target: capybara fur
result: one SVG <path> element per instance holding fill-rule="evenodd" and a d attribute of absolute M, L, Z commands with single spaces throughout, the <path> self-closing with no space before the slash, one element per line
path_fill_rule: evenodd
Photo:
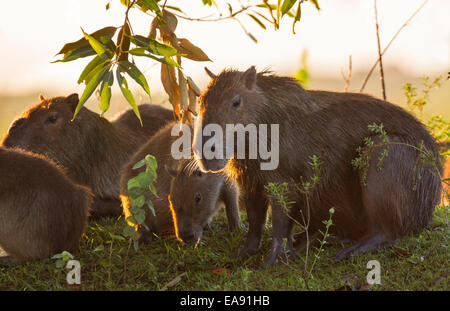
<path fill-rule="evenodd" d="M 235 186 L 224 181 L 223 177 L 217 174 L 205 174 L 198 170 L 192 159 L 174 159 L 171 153 L 171 145 L 179 137 L 171 135 L 172 128 L 180 125 L 173 121 L 156 133 L 131 159 L 122 169 L 121 180 L 121 196 L 125 217 L 131 216 L 130 207 L 130 200 L 128 194 L 128 181 L 146 168 L 133 169 L 134 165 L 149 155 L 153 155 L 157 161 L 157 178 L 155 182 L 155 186 L 158 197 L 156 197 L 148 190 L 145 196 L 153 202 L 156 218 L 147 208 L 145 223 L 149 230 L 145 228 L 139 228 L 141 242 L 148 242 L 154 234 L 161 235 L 175 235 L 179 239 L 187 243 L 196 242 L 202 238 L 203 230 L 220 206 L 225 205 L 230 230 L 234 230 L 239 225 L 238 198 Z"/>
<path fill-rule="evenodd" d="M 205 172 L 223 172 L 238 184 L 240 193 L 240 203 L 246 208 L 249 225 L 249 230 L 246 242 L 239 254 L 243 256 L 255 253 L 260 247 L 268 206 L 272 209 L 273 242 L 271 251 L 262 265 L 270 265 L 283 259 L 285 254 L 295 257 L 292 241 L 293 218 L 302 225 L 310 211 L 309 230 L 311 234 L 324 229 L 323 221 L 328 219 L 330 209 L 334 207 L 332 234 L 343 240 L 353 240 L 355 244 L 335 254 L 335 260 L 347 258 L 351 255 L 389 245 L 404 235 L 418 231 L 429 223 L 435 206 L 439 201 L 442 186 L 439 176 L 442 170 L 435 141 L 421 123 L 403 109 L 387 102 L 363 94 L 305 91 L 293 78 L 276 76 L 268 72 L 257 73 L 253 66 L 246 71 L 226 70 L 212 80 L 200 98 L 199 105 L 200 114 L 195 127 L 194 148 L 199 166 Z M 273 170 L 260 170 L 261 159 L 206 159 L 200 157 L 198 151 L 207 141 L 200 130 L 209 124 L 218 124 L 225 130 L 225 124 L 279 124 L 279 166 Z M 358 157 L 357 148 L 364 147 L 365 137 L 371 137 L 375 145 L 382 141 L 379 135 L 369 130 L 368 125 L 382 123 L 390 143 L 374 149 L 370 156 L 366 174 L 352 166 L 352 160 Z M 266 192 L 265 186 L 272 182 L 279 183 L 288 182 L 290 187 L 288 200 L 294 202 L 288 212 Z M 302 185 L 313 177 L 314 171 L 310 161 L 314 154 L 320 161 L 319 179 L 308 195 L 293 186 Z M 417 145 L 421 144 L 434 154 L 432 162 L 421 163 Z M 384 149 L 388 150 L 381 167 L 377 168 Z"/>
<path fill-rule="evenodd" d="M 85 227 L 92 195 L 89 189 L 83 186 L 77 186 L 52 162 L 41 155 L 36 155 L 19 150 L 0 148 L 0 246 L 8 255 L 0 258 L 0 263 L 22 262 L 48 258 L 55 254 L 67 251 L 73 253 L 78 250 L 79 241 Z"/>
<path fill-rule="evenodd" d="M 122 211 L 119 195 L 120 191 L 120 169 L 138 149 L 143 144 L 159 129 L 172 119 L 172 111 L 153 105 L 141 105 L 139 108 L 143 123 L 143 128 L 132 110 L 128 110 L 110 122 L 84 107 L 79 112 L 76 118 L 72 121 L 75 109 L 78 104 L 78 94 L 73 94 L 66 97 L 57 97 L 46 99 L 41 96 L 39 103 L 29 108 L 24 112 L 13 122 L 3 140 L 3 146 L 10 148 L 19 148 L 46 156 L 65 168 L 69 177 L 76 183 L 90 187 L 95 195 L 95 200 L 91 212 L 92 216 L 120 215 Z"/>

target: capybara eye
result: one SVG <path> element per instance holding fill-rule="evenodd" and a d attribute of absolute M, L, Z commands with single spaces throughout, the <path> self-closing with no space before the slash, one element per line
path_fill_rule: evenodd
<path fill-rule="evenodd" d="M 56 123 L 57 119 L 58 121 L 58 115 L 56 114 L 52 114 L 54 115 L 49 116 L 45 122 L 45 125 L 53 124 Z"/>
<path fill-rule="evenodd" d="M 201 194 L 200 193 L 196 193 L 195 198 L 195 202 L 198 203 L 201 201 Z"/>
<path fill-rule="evenodd" d="M 241 99 L 240 95 L 237 95 L 233 98 L 232 103 L 232 108 L 236 108 L 235 109 L 239 107 L 241 104 Z"/>

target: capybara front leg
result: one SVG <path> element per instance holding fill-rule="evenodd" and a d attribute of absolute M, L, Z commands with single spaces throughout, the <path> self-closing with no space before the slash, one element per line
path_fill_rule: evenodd
<path fill-rule="evenodd" d="M 273 242 L 272 247 L 270 252 L 264 260 L 263 267 L 270 265 L 277 264 L 281 261 L 286 262 L 288 257 L 293 260 L 297 258 L 297 256 L 293 247 L 292 234 L 292 229 L 293 223 L 292 219 L 288 216 L 287 211 L 282 210 L 282 208 L 276 204 L 272 203 L 272 218 L 273 238 Z"/>
<path fill-rule="evenodd" d="M 225 205 L 225 209 L 227 217 L 228 223 L 228 227 L 231 232 L 237 229 L 240 223 L 240 218 L 238 210 L 238 197 L 236 188 L 232 185 L 227 182 L 222 186 L 221 197 Z"/>
<path fill-rule="evenodd" d="M 245 205 L 247 213 L 247 217 L 249 224 L 249 229 L 246 242 L 243 248 L 239 251 L 238 256 L 244 258 L 257 252 L 260 246 L 265 225 L 268 205 L 265 197 L 261 196 L 261 192 L 255 191 L 251 193 L 246 195 L 241 198 L 241 204 Z"/>

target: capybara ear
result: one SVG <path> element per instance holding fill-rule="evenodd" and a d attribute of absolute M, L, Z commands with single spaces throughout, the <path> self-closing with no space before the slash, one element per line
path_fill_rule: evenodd
<path fill-rule="evenodd" d="M 204 67 L 205 71 L 207 74 L 211 79 L 215 79 L 217 76 L 213 73 L 206 67 Z"/>
<path fill-rule="evenodd" d="M 72 109 L 74 112 L 79 102 L 79 97 L 77 93 L 74 93 L 66 97 L 65 102 L 71 105 L 72 107 Z"/>
<path fill-rule="evenodd" d="M 252 66 L 244 72 L 243 77 L 244 82 L 246 87 L 251 90 L 252 89 L 253 89 L 256 83 L 256 71 L 255 66 Z"/>
<path fill-rule="evenodd" d="M 170 167 L 166 165 L 164 166 L 166 171 L 167 171 L 170 176 L 175 177 L 177 176 L 179 172 L 177 170 Z"/>
<path fill-rule="evenodd" d="M 39 96 L 39 100 L 42 101 L 46 100 L 45 99 L 45 96 L 44 98 L 43 94 L 40 94 Z"/>

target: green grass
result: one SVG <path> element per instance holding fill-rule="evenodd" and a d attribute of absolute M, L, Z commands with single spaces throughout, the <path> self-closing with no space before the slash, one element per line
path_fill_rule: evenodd
<path fill-rule="evenodd" d="M 197 246 L 182 245 L 174 239 L 169 237 L 157 238 L 147 245 L 141 245 L 137 253 L 127 241 L 115 239 L 110 234 L 120 234 L 124 226 L 123 218 L 114 219 L 110 218 L 99 221 L 90 221 L 80 244 L 80 250 L 74 257 L 81 262 L 81 290 L 160 290 L 165 287 L 171 290 L 307 290 L 302 275 L 305 252 L 298 252 L 299 260 L 261 270 L 259 266 L 270 248 L 271 228 L 268 222 L 263 245 L 259 253 L 245 260 L 234 259 L 231 254 L 242 246 L 246 233 L 246 228 L 230 234 L 226 229 L 226 221 L 223 211 L 215 219 L 213 227 L 206 232 L 206 240 Z M 347 284 L 347 288 L 357 288 L 366 285 L 366 276 L 369 271 L 366 267 L 368 260 L 377 259 L 381 265 L 381 285 L 373 285 L 369 290 L 450 290 L 449 282 L 450 261 L 448 224 L 443 207 L 436 209 L 432 224 L 418 235 L 405 237 L 393 247 L 355 256 L 351 260 L 332 264 L 329 259 L 344 245 L 327 246 L 318 261 L 308 283 L 311 290 L 336 290 Z M 49 259 L 30 263 L 0 267 L 0 290 L 80 290 L 66 284 L 66 275 L 69 269 L 56 267 L 56 260 Z M 314 254 L 310 254 L 310 263 Z"/>

